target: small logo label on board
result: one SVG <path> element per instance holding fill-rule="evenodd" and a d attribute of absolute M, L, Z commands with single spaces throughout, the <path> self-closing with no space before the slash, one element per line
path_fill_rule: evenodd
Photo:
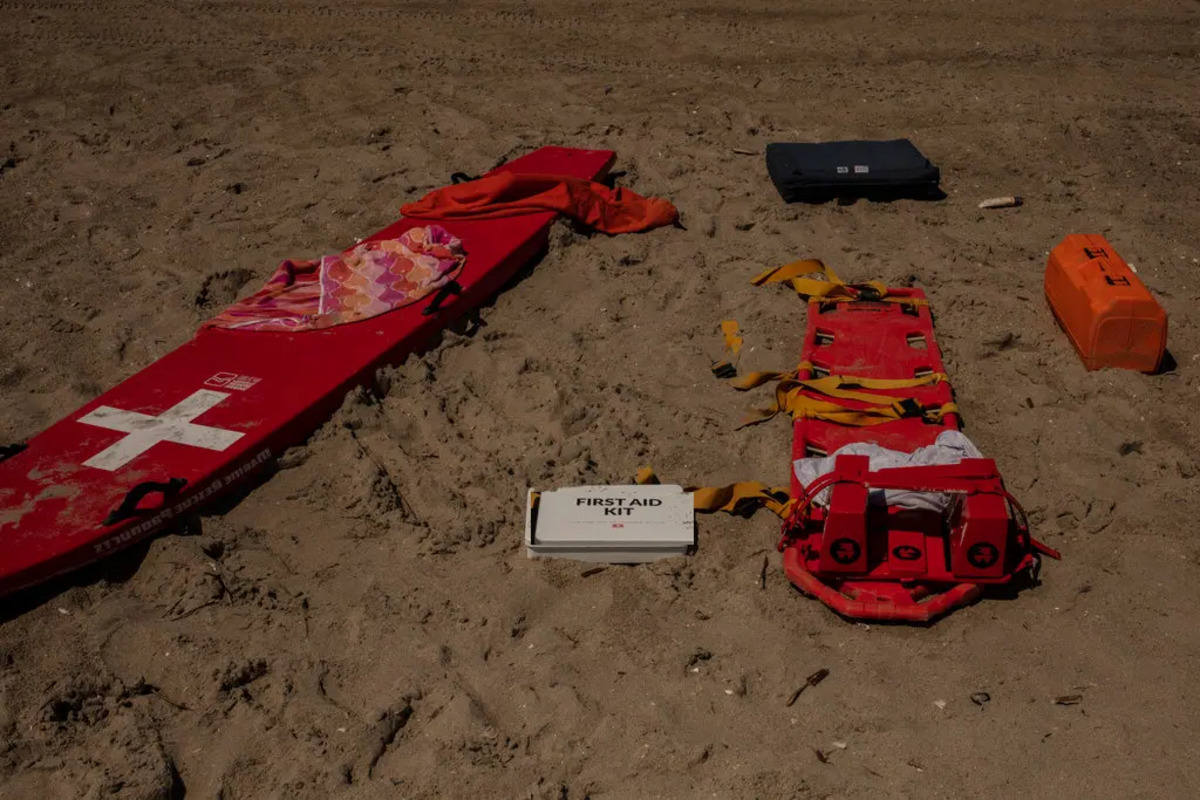
<path fill-rule="evenodd" d="M 220 372 L 207 379 L 204 383 L 205 386 L 223 388 L 238 391 L 244 391 L 250 389 L 262 380 L 256 377 L 229 372 Z"/>

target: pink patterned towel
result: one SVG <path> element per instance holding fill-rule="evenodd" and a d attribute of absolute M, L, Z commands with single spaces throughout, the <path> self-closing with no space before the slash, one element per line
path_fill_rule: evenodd
<path fill-rule="evenodd" d="M 417 302 L 457 277 L 463 267 L 466 257 L 461 241 L 440 226 L 414 227 L 395 239 L 364 242 L 341 254 L 326 256 L 317 261 L 283 261 L 263 288 L 250 297 L 235 303 L 203 326 L 268 331 L 299 331 L 320 329 L 367 319 Z"/>

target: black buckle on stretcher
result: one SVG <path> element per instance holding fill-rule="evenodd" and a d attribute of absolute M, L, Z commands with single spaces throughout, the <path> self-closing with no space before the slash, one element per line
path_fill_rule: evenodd
<path fill-rule="evenodd" d="M 931 424 L 938 424 L 941 420 L 940 408 L 923 406 L 913 398 L 902 398 L 893 403 L 893 408 L 897 410 L 901 418 L 910 418 L 919 417 L 925 422 Z"/>
<path fill-rule="evenodd" d="M 904 398 L 895 402 L 894 406 L 899 412 L 901 417 L 926 417 L 926 409 L 913 398 Z"/>
<path fill-rule="evenodd" d="M 883 294 L 876 289 L 869 286 L 856 286 L 858 293 L 856 299 L 860 301 L 869 302 L 878 302 L 882 300 Z"/>

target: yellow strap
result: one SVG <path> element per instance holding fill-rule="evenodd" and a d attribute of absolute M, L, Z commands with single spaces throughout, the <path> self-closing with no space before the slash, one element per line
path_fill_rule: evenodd
<path fill-rule="evenodd" d="M 930 373 L 919 377 L 896 379 L 883 379 L 860 376 L 832 375 L 801 380 L 797 377 L 800 372 L 813 370 L 811 363 L 803 362 L 797 369 L 789 372 L 759 371 L 729 380 L 732 387 L 741 391 L 752 389 L 772 381 L 792 381 L 802 384 L 806 387 L 830 396 L 852 397 L 841 393 L 842 389 L 850 387 L 855 388 L 882 390 L 912 388 L 947 381 L 949 377 L 944 373 Z"/>
<path fill-rule="evenodd" d="M 920 387 L 949 380 L 945 373 L 930 373 L 924 376 L 905 379 L 885 379 L 861 378 L 852 376 L 830 375 L 818 378 L 802 380 L 782 381 L 831 397 L 886 404 L 894 402 L 899 398 L 856 391 L 858 389 L 888 390 Z"/>
<path fill-rule="evenodd" d="M 744 342 L 743 338 L 739 334 L 739 324 L 734 320 L 728 320 L 720 322 L 720 327 L 724 338 L 726 350 L 733 356 L 737 356 L 740 352 Z"/>
<path fill-rule="evenodd" d="M 777 387 L 775 399 L 770 407 L 763 409 L 754 409 L 748 412 L 738 427 L 744 427 L 766 421 L 781 412 L 790 413 L 794 419 L 805 418 L 816 419 L 851 426 L 871 426 L 909 417 L 902 404 L 904 399 L 863 393 L 839 391 L 837 395 L 838 399 L 852 399 L 880 404 L 860 409 L 850 408 L 834 400 L 822 400 L 803 393 L 805 387 L 802 382 L 781 381 Z M 951 402 L 935 408 L 923 407 L 922 415 L 934 422 L 940 422 L 945 414 L 958 412 L 957 406 Z"/>
<path fill-rule="evenodd" d="M 915 378 L 867 378 L 856 375 L 824 375 L 820 378 L 808 378 L 801 380 L 796 376 L 812 366 L 803 364 L 791 372 L 754 372 L 730 380 L 730 385 L 739 391 L 747 391 L 774 381 L 789 381 L 830 397 L 844 397 L 848 399 L 863 399 L 870 403 L 886 399 L 890 401 L 896 398 L 872 395 L 861 398 L 857 397 L 846 389 L 914 389 L 914 387 L 940 383 L 944 380 L 949 380 L 949 375 L 943 372 L 934 372 Z"/>
<path fill-rule="evenodd" d="M 785 487 L 770 487 L 756 480 L 736 483 L 722 487 L 689 487 L 692 493 L 695 510 L 702 513 L 712 513 L 721 511 L 733 514 L 750 514 L 759 507 L 764 507 L 781 518 L 786 518 L 791 508 L 791 500 Z"/>
<path fill-rule="evenodd" d="M 770 382 L 796 378 L 797 371 L 784 372 L 761 371 L 734 378 L 729 380 L 729 384 L 736 389 L 743 391 L 749 390 Z"/>
<path fill-rule="evenodd" d="M 642 467 L 637 470 L 635 478 L 635 482 L 639 485 L 659 485 L 660 481 L 652 468 L 648 467 Z"/>
<path fill-rule="evenodd" d="M 795 377 L 802 371 L 811 371 L 812 363 L 802 362 L 795 371 L 789 373 L 757 372 L 729 382 L 740 391 L 750 389 L 772 380 L 777 380 L 774 404 L 770 408 L 753 410 L 743 420 L 740 427 L 770 419 L 782 410 L 792 413 L 794 418 L 804 416 L 855 425 L 877 424 L 902 417 L 904 413 L 900 403 L 905 399 L 859 391 L 858 389 L 888 390 L 920 387 L 948 380 L 946 373 L 932 373 L 919 377 L 900 379 L 884 379 L 854 376 L 831 375 L 802 380 Z M 825 401 L 806 395 L 805 391 L 818 393 L 830 398 L 856 401 L 873 404 L 874 408 L 862 410 L 844 408 L 841 404 Z M 931 417 L 939 420 L 946 410 L 926 411 Z"/>
<path fill-rule="evenodd" d="M 877 298 L 873 298 L 872 302 L 878 302 L 912 306 L 928 306 L 928 300 L 919 298 L 904 296 L 896 296 L 884 294 Z M 839 296 L 837 297 L 807 298 L 810 303 L 845 302 L 852 302 L 861 300 L 864 298 Z M 869 285 L 873 288 L 883 285 L 876 282 L 861 285 Z"/>
<path fill-rule="evenodd" d="M 692 494 L 695 511 L 699 513 L 713 513 L 721 511 L 733 514 L 746 515 L 763 506 L 781 518 L 786 518 L 791 509 L 792 503 L 786 487 L 770 487 L 758 481 L 744 481 L 721 487 L 685 487 L 685 491 Z M 643 485 L 660 483 L 652 468 L 644 467 L 637 471 L 636 482 Z"/>
<path fill-rule="evenodd" d="M 818 259 L 805 259 L 767 270 L 751 280 L 754 286 L 785 282 L 789 283 L 797 294 L 811 302 L 851 302 L 858 299 L 858 292 L 834 273 L 832 269 Z M 911 305 L 928 305 L 926 300 L 907 297 L 888 296 L 888 288 L 882 282 L 872 281 L 854 285 L 858 287 L 868 287 L 877 293 L 881 302 Z M 822 275 L 823 279 L 805 277 L 814 274 Z"/>
<path fill-rule="evenodd" d="M 801 390 L 809 390 L 831 398 L 851 400 L 879 405 L 890 405 L 905 398 L 876 394 L 844 388 L 840 376 L 828 376 L 821 378 L 801 381 L 797 380 L 789 380 L 781 381 L 776 391 L 777 397 L 781 388 L 786 393 Z"/>
<path fill-rule="evenodd" d="M 806 259 L 789 263 L 766 271 L 752 279 L 752 284 L 758 286 L 774 283 L 787 282 L 800 296 L 825 300 L 854 300 L 857 294 L 833 270 L 818 259 Z M 863 285 L 875 290 L 881 295 L 886 295 L 887 287 L 879 282 L 869 282 Z M 819 279 L 806 277 L 817 273 L 823 277 Z"/>

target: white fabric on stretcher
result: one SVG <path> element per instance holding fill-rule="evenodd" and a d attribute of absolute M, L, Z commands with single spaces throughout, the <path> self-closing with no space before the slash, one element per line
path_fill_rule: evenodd
<path fill-rule="evenodd" d="M 855 443 L 844 446 L 826 457 L 797 459 L 792 464 L 801 486 L 808 486 L 819 477 L 832 471 L 837 455 L 865 455 L 869 457 L 871 471 L 903 467 L 957 464 L 964 459 L 983 458 L 982 454 L 966 436 L 957 431 L 945 431 L 939 435 L 933 444 L 908 453 L 886 449 L 873 443 Z M 948 494 L 895 490 L 871 490 L 867 501 L 872 504 L 944 512 L 952 500 Z M 822 507 L 829 502 L 830 489 L 826 488 L 813 501 Z"/>

